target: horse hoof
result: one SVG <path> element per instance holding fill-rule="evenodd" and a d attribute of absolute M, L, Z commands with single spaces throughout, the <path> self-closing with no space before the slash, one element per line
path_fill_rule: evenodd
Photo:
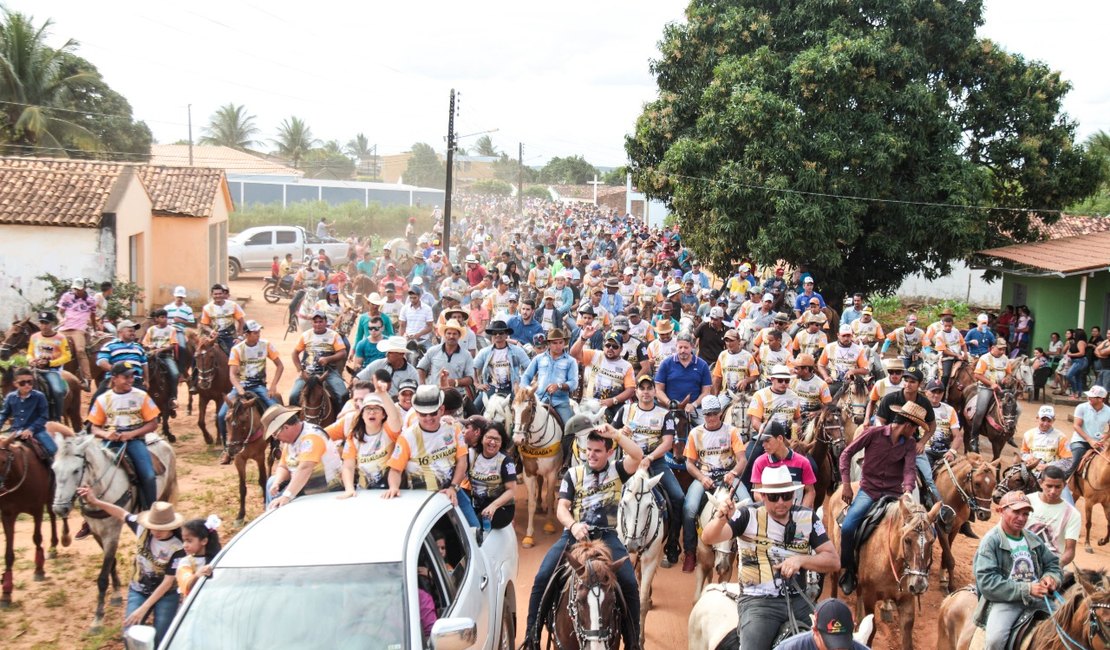
<path fill-rule="evenodd" d="M 544 526 L 544 531 L 547 533 L 554 533 L 556 530 L 555 526 L 550 522 L 546 522 Z"/>
<path fill-rule="evenodd" d="M 121 596 L 113 596 L 108 602 L 110 606 L 117 607 L 122 606 L 123 601 Z"/>
<path fill-rule="evenodd" d="M 235 520 L 234 519 L 233 525 L 238 528 L 242 527 L 244 524 L 244 519 L 240 518 Z"/>
<path fill-rule="evenodd" d="M 1110 542 L 1110 538 L 1104 538 L 1100 540 L 1096 543 L 1100 546 L 1106 546 L 1109 540 Z"/>
<path fill-rule="evenodd" d="M 1086 545 L 1085 547 L 1085 551 L 1089 554 L 1093 554 L 1094 553 L 1093 549 L 1090 545 Z"/>
<path fill-rule="evenodd" d="M 45 573 L 35 573 L 33 576 L 33 581 L 36 582 L 43 582 L 46 578 L 46 577 Z"/>
<path fill-rule="evenodd" d="M 88 628 L 88 633 L 92 635 L 99 634 L 102 630 L 102 626 L 99 624 L 94 624 Z"/>
<path fill-rule="evenodd" d="M 522 547 L 527 549 L 534 547 L 534 538 L 531 536 L 525 536 L 522 541 Z M 1092 550 L 1088 552 L 1093 552 Z"/>
<path fill-rule="evenodd" d="M 61 543 L 63 547 L 69 547 L 72 541 L 71 536 L 66 534 L 61 537 Z"/>
<path fill-rule="evenodd" d="M 58 554 L 56 548 L 51 548 L 47 553 L 47 558 L 50 559 L 56 559 Z"/>

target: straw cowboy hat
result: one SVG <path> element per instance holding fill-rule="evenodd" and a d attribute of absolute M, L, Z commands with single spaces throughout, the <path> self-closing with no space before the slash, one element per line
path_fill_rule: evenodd
<path fill-rule="evenodd" d="M 300 413 L 301 409 L 297 407 L 288 407 L 278 404 L 276 404 L 267 408 L 262 417 L 261 423 L 265 430 L 265 437 L 269 438 L 276 434 L 278 430 L 292 418 Z"/>
<path fill-rule="evenodd" d="M 904 362 L 901 358 L 896 357 L 888 359 L 884 359 L 881 363 L 886 371 L 897 370 L 905 370 Z"/>
<path fill-rule="evenodd" d="M 383 353 L 395 352 L 404 354 L 408 352 L 406 337 L 400 336 L 391 336 L 378 343 L 378 350 Z"/>
<path fill-rule="evenodd" d="M 896 405 L 891 407 L 894 412 L 922 427 L 926 427 L 926 412 L 924 408 L 914 402 L 908 402 L 900 406 Z"/>
<path fill-rule="evenodd" d="M 150 510 L 140 513 L 137 517 L 137 523 L 147 530 L 166 531 L 175 530 L 181 527 L 185 522 L 185 518 L 174 510 L 173 504 L 163 501 L 155 501 Z"/>
<path fill-rule="evenodd" d="M 807 313 L 804 318 L 804 323 L 807 325 L 812 323 L 823 324 L 825 323 L 827 319 L 824 313 L 812 314 L 814 313 Z"/>
<path fill-rule="evenodd" d="M 761 483 L 761 487 L 754 488 L 753 492 L 766 493 L 780 493 L 793 492 L 801 489 L 804 487 L 802 483 L 794 481 L 789 469 L 785 466 L 780 466 L 772 468 L 765 469 L 762 475 L 763 482 Z"/>

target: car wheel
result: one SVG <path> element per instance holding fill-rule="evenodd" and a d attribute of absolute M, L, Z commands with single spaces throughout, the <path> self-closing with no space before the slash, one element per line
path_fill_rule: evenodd
<path fill-rule="evenodd" d="M 228 263 L 228 276 L 229 280 L 236 280 L 241 272 L 241 267 L 239 262 L 233 258 L 229 258 Z"/>
<path fill-rule="evenodd" d="M 516 646 L 515 641 L 516 622 L 515 616 L 507 603 L 503 607 L 500 629 L 498 648 L 501 650 L 515 650 Z"/>

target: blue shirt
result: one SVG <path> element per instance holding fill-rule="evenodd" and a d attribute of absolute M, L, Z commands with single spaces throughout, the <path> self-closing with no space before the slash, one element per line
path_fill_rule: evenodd
<path fill-rule="evenodd" d="M 362 360 L 362 364 L 359 369 L 365 368 L 368 364 L 378 359 L 385 357 L 385 354 L 379 351 L 377 343 L 372 342 L 369 338 L 365 338 L 357 343 L 354 351 L 354 355 Z"/>
<path fill-rule="evenodd" d="M 969 353 L 977 357 L 987 354 L 996 342 L 996 335 L 988 329 L 982 331 L 977 327 L 968 331 L 965 338 Z"/>
<path fill-rule="evenodd" d="M 523 344 L 531 344 L 532 340 L 535 335 L 543 332 L 542 324 L 536 319 L 534 315 L 529 323 L 525 324 L 522 317 L 518 315 L 510 318 L 506 324 L 511 329 L 511 338 Z"/>
<path fill-rule="evenodd" d="M 678 355 L 674 354 L 664 360 L 657 371 L 654 379 L 658 383 L 664 383 L 667 396 L 674 401 L 679 402 L 688 397 L 691 404 L 700 396 L 703 386 L 712 386 L 712 379 L 708 364 L 705 360 L 695 356 L 689 365 L 684 367 L 678 360 Z"/>
<path fill-rule="evenodd" d="M 604 308 L 612 315 L 617 315 L 624 311 L 624 297 L 619 293 L 609 293 L 605 290 L 598 304 Z"/>
<path fill-rule="evenodd" d="M 698 272 L 688 271 L 682 277 L 683 284 L 686 280 L 693 280 L 695 290 L 706 289 L 710 288 L 710 282 L 708 276 L 703 272 Z"/>
<path fill-rule="evenodd" d="M 126 343 L 117 338 L 110 341 L 102 347 L 97 356 L 97 362 L 106 361 L 111 365 L 121 361 L 133 361 L 138 367 L 134 369 L 136 377 L 142 380 L 143 374 L 142 365 L 147 363 L 147 356 L 145 350 L 138 341 Z"/>
<path fill-rule="evenodd" d="M 807 295 L 803 292 L 798 295 L 794 305 L 794 309 L 799 312 L 803 312 L 808 308 L 809 302 L 813 297 L 817 297 L 823 310 L 826 306 L 826 304 L 821 294 L 815 292 L 811 295 Z"/>
<path fill-rule="evenodd" d="M 17 390 L 11 391 L 5 398 L 0 408 L 0 428 L 10 421 L 12 431 L 18 431 L 29 430 L 33 433 L 45 432 L 44 426 L 48 419 L 48 404 L 45 396 L 42 392 L 32 389 L 26 398 L 21 398 Z"/>
<path fill-rule="evenodd" d="M 862 309 L 858 310 L 853 306 L 845 309 L 841 315 L 840 324 L 850 324 L 860 318 L 862 314 Z"/>
<path fill-rule="evenodd" d="M 1092 440 L 1099 441 L 1103 438 L 1102 433 L 1110 422 L 1110 406 L 1104 405 L 1099 411 L 1095 411 L 1088 401 L 1075 407 L 1074 416 L 1075 420 L 1082 419 L 1083 423 L 1082 429 Z M 1073 433 L 1069 444 L 1086 443 L 1077 433 Z"/>
<path fill-rule="evenodd" d="M 570 393 L 577 389 L 578 381 L 578 365 L 576 360 L 565 352 L 554 360 L 550 353 L 546 352 L 533 358 L 527 368 L 521 376 L 521 383 L 528 384 L 532 382 L 533 378 L 537 378 L 537 386 L 536 395 L 539 400 L 554 405 L 570 404 Z M 569 390 L 559 390 L 552 394 L 547 394 L 547 387 L 553 384 L 568 384 Z"/>

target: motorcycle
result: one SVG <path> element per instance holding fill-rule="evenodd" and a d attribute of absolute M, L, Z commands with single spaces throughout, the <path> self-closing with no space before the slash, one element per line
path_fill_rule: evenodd
<path fill-rule="evenodd" d="M 293 281 L 291 275 L 280 280 L 270 277 L 264 278 L 263 296 L 266 302 L 273 304 L 278 302 L 281 298 L 292 299 L 294 294 L 292 287 Z"/>

